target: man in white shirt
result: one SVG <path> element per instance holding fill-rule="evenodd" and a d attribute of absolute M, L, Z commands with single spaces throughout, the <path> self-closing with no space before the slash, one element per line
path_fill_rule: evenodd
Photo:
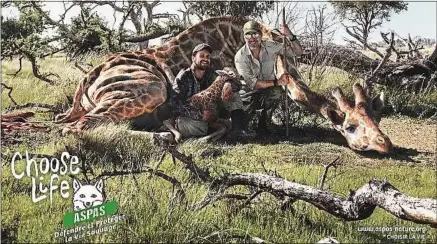
<path fill-rule="evenodd" d="M 238 72 L 244 79 L 246 85 L 242 87 L 246 94 L 242 95 L 244 101 L 250 103 L 245 109 L 250 119 L 254 115 L 256 110 L 262 109 L 261 116 L 258 124 L 257 133 L 261 135 L 268 133 L 267 126 L 267 111 L 276 107 L 281 97 L 282 92 L 280 86 L 287 85 L 287 78 L 285 74 L 278 79 L 275 78 L 274 69 L 275 58 L 278 54 L 282 54 L 283 44 L 270 40 L 262 40 L 261 26 L 258 22 L 251 20 L 246 23 L 243 28 L 246 44 L 239 50 L 235 56 L 235 65 Z M 286 25 L 282 25 L 281 31 L 284 35 L 289 37 L 291 42 L 287 51 L 287 56 L 300 56 L 303 51 L 298 41 Z M 297 79 L 302 79 L 293 67 L 288 68 L 289 73 Z"/>

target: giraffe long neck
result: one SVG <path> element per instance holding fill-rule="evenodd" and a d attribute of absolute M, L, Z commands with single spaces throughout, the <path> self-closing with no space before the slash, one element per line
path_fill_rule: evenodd
<path fill-rule="evenodd" d="M 221 93 L 224 86 L 227 81 L 218 77 L 208 88 L 194 95 L 189 99 L 192 106 L 202 109 L 206 107 L 215 107 L 221 97 Z"/>
<path fill-rule="evenodd" d="M 337 109 L 338 107 L 334 100 L 329 96 L 329 92 L 323 95 L 317 93 L 313 91 L 305 84 L 301 81 L 292 79 L 293 80 L 288 86 L 288 94 L 290 98 L 301 106 L 323 118 L 328 119 L 328 108 Z"/>
<path fill-rule="evenodd" d="M 221 69 L 226 66 L 233 66 L 233 58 L 240 47 L 244 45 L 244 40 L 242 32 L 242 28 L 247 19 L 227 16 L 228 17 L 221 17 L 213 18 L 203 21 L 192 27 L 184 31 L 172 39 L 167 43 L 159 47 L 151 49 L 145 51 L 159 58 L 169 66 L 174 75 L 176 74 L 182 69 L 189 67 L 192 61 L 192 51 L 195 46 L 201 43 L 206 43 L 211 46 L 213 52 L 211 56 L 211 64 L 213 69 Z"/>
<path fill-rule="evenodd" d="M 329 94 L 328 92 L 324 95 L 319 94 L 311 90 L 303 81 L 290 77 L 288 86 L 288 96 L 294 101 L 301 106 L 305 108 L 309 111 L 314 113 L 328 120 L 328 108 L 337 109 L 337 105 Z M 282 57 L 278 55 L 276 59 L 276 74 L 277 78 L 278 78 L 287 71 L 285 71 L 284 63 Z"/>

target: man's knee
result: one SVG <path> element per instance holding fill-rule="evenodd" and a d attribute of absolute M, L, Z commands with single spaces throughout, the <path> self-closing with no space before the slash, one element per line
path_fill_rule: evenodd
<path fill-rule="evenodd" d="M 179 117 L 176 121 L 176 129 L 181 133 L 184 138 L 193 137 L 203 136 L 207 135 L 208 131 L 208 124 L 207 122 L 195 120 L 188 117 Z"/>
<path fill-rule="evenodd" d="M 239 93 L 237 92 L 233 92 L 231 98 L 229 101 L 224 101 L 223 104 L 226 110 L 230 112 L 236 110 L 242 109 L 244 108 L 242 100 Z"/>

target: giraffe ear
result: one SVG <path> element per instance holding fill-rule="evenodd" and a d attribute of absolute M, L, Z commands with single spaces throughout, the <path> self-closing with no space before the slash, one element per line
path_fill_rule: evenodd
<path fill-rule="evenodd" d="M 333 109 L 332 108 L 328 108 L 327 113 L 327 115 L 329 119 L 333 124 L 336 129 L 340 129 L 336 127 L 341 127 L 344 121 L 344 113 Z"/>
<path fill-rule="evenodd" d="M 384 94 L 382 91 L 381 93 L 374 97 L 371 102 L 372 106 L 372 109 L 376 112 L 378 112 L 384 107 L 385 103 L 384 98 Z"/>

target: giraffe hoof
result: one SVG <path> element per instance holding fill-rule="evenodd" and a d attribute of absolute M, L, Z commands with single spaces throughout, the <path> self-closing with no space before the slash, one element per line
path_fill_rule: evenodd
<path fill-rule="evenodd" d="M 210 138 L 208 137 L 203 137 L 199 138 L 196 140 L 197 142 L 206 143 L 210 141 Z"/>

